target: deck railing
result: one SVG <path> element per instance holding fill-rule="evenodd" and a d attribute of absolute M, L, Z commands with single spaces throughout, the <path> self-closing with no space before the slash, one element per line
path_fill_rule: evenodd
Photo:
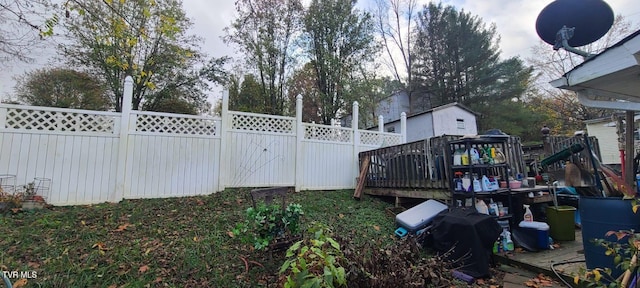
<path fill-rule="evenodd" d="M 370 162 L 368 172 L 365 177 L 365 186 L 379 188 L 427 189 L 449 189 L 450 177 L 447 172 L 452 159 L 445 159 L 445 155 L 452 155 L 444 152 L 449 148 L 448 142 L 460 138 L 461 136 L 444 135 L 417 141 L 363 152 L 358 155 L 361 166 L 365 157 L 370 157 Z M 514 174 L 520 173 L 525 174 L 525 165 L 522 156 L 522 149 L 519 137 L 512 137 L 508 139 L 507 159 Z"/>

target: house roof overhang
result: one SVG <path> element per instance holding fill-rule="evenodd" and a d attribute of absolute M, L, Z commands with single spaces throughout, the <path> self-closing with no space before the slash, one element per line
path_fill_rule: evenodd
<path fill-rule="evenodd" d="M 639 30 L 600 53 L 590 58 L 561 77 L 550 82 L 553 87 L 577 92 L 578 98 L 581 104 L 591 107 L 631 111 L 640 111 L 640 30 Z"/>

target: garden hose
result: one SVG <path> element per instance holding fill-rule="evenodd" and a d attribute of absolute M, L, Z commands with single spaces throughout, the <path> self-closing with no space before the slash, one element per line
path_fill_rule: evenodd
<path fill-rule="evenodd" d="M 557 278 L 567 286 L 567 287 L 571 288 L 575 287 L 574 286 L 564 280 L 564 278 L 555 270 L 555 266 L 558 265 L 563 265 L 567 264 L 580 263 L 585 262 L 585 260 L 574 260 L 572 261 L 568 261 L 553 263 L 550 265 L 551 269 Z"/>
<path fill-rule="evenodd" d="M 12 288 L 12 284 L 9 278 L 3 273 L 0 273 L 1 274 L 2 274 L 2 278 L 6 287 L 7 288 Z"/>

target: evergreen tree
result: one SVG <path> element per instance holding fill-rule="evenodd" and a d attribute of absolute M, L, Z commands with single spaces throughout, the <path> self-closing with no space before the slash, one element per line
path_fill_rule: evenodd
<path fill-rule="evenodd" d="M 452 6 L 430 3 L 419 13 L 414 50 L 414 65 L 416 81 L 420 88 L 418 98 L 412 102 L 423 110 L 453 102 L 462 103 L 482 115 L 479 125 L 480 131 L 492 128 L 486 119 L 492 118 L 505 119 L 509 110 L 497 110 L 494 106 L 517 103 L 526 91 L 531 78 L 532 68 L 524 66 L 523 62 L 517 58 L 501 60 L 498 46 L 499 38 L 496 33 L 495 25 L 486 26 L 479 18 L 463 11 L 458 11 Z"/>

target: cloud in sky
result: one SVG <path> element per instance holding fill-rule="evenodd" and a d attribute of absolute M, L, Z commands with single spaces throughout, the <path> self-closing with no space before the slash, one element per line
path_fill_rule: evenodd
<path fill-rule="evenodd" d="M 500 47 L 503 58 L 520 56 L 524 59 L 529 56 L 531 47 L 535 45 L 540 41 L 535 31 L 535 23 L 538 13 L 552 1 L 530 0 L 442 0 L 443 5 L 452 5 L 467 12 L 480 17 L 486 24 L 495 23 L 497 27 L 497 31 L 501 38 Z M 217 57 L 226 56 L 238 56 L 235 47 L 227 45 L 220 39 L 224 34 L 223 28 L 228 26 L 236 16 L 234 2 L 229 0 L 222 1 L 200 0 L 184 0 L 183 5 L 188 16 L 193 20 L 194 26 L 190 32 L 205 39 L 201 49 L 210 56 Z M 0 76 L 0 97 L 6 98 L 7 93 L 11 92 L 14 84 L 12 77 L 33 69 L 46 67 L 48 58 L 45 56 L 53 53 L 46 51 L 42 51 L 43 56 L 36 63 L 28 65 L 24 64 L 16 65 L 12 68 L 4 70 Z M 620 14 L 638 24 L 640 17 L 640 7 L 635 0 L 608 0 L 607 2 L 612 8 L 616 15 Z M 358 6 L 362 9 L 373 6 L 374 0 L 360 0 Z M 421 0 L 419 4 L 425 4 L 429 2 Z M 304 4 L 310 1 L 305 0 Z"/>

